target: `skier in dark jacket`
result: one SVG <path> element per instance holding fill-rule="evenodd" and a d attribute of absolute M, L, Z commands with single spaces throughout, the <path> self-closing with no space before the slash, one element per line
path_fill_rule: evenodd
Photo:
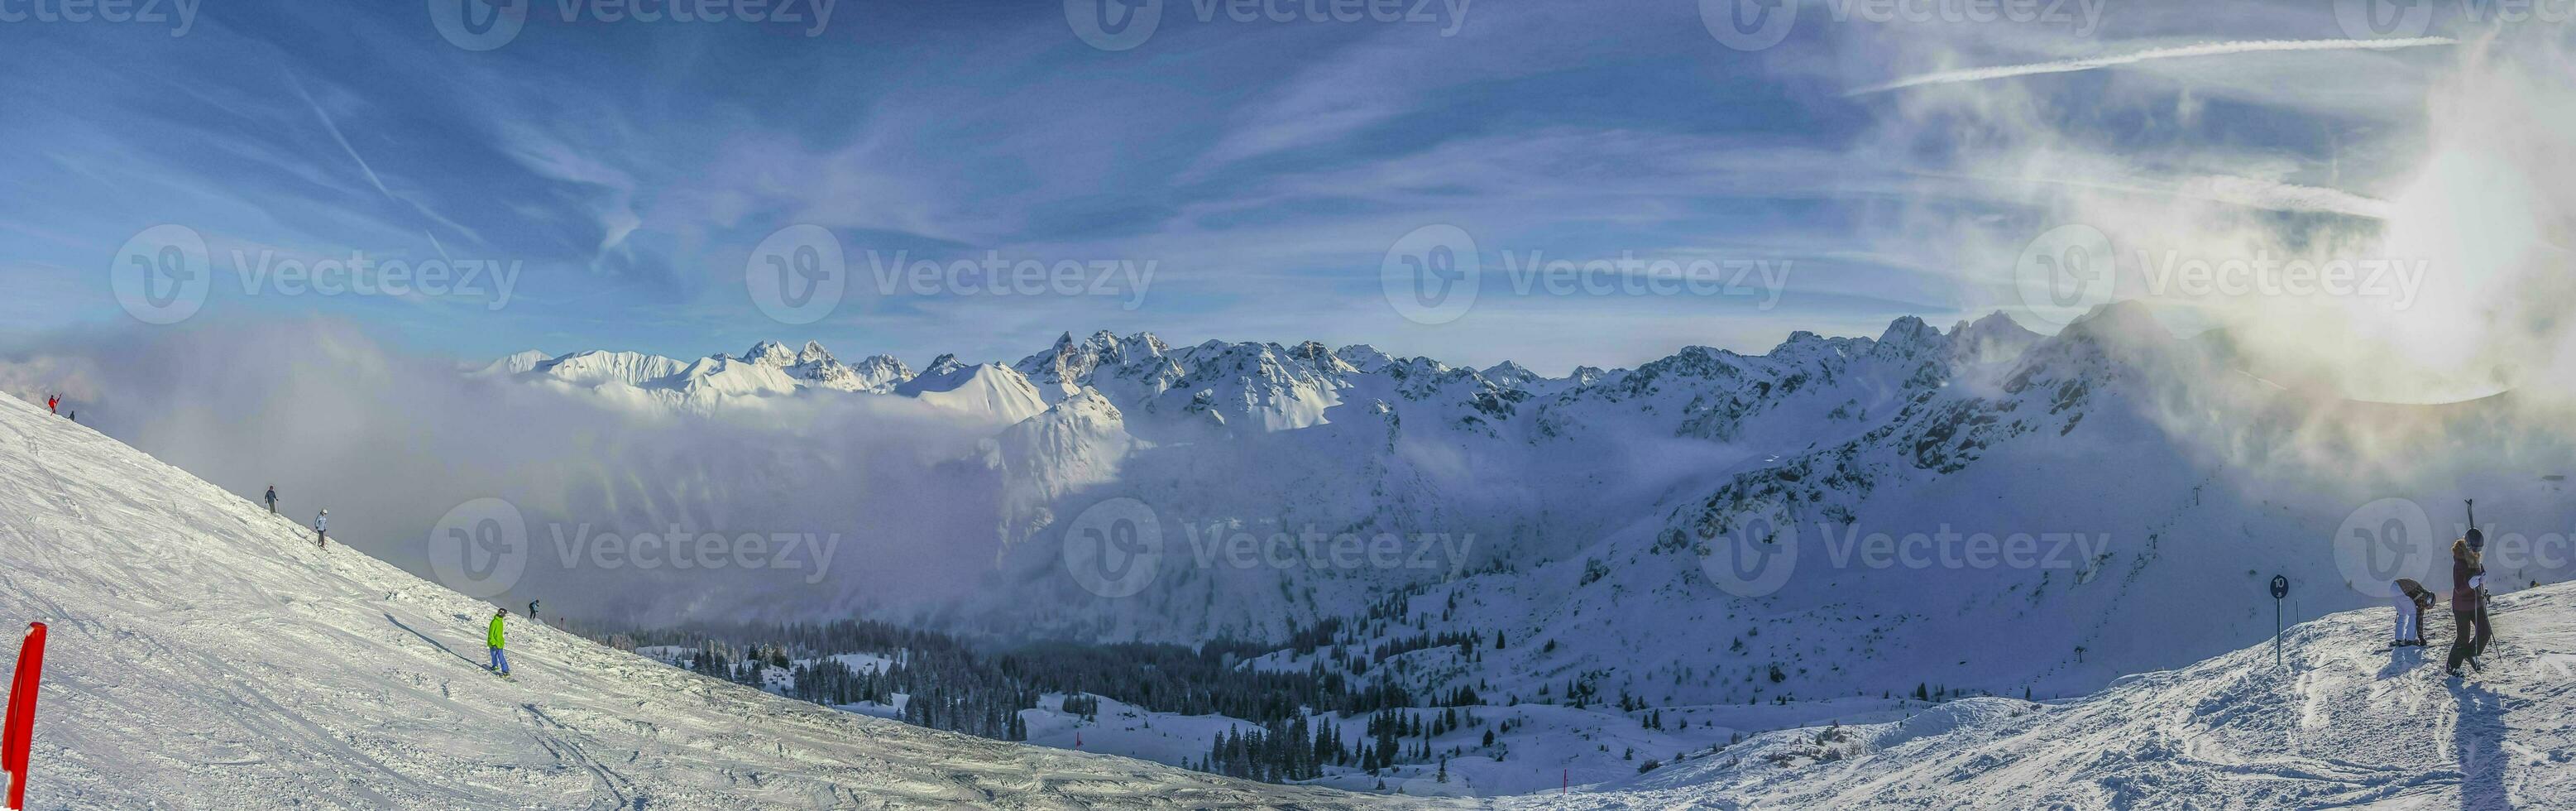
<path fill-rule="evenodd" d="M 2480 632 L 2476 647 L 2469 653 L 2473 659 L 2481 658 L 2493 636 L 2488 617 L 2491 593 L 2484 582 L 2483 553 L 2485 543 L 2482 531 L 2472 525 L 2464 535 L 2469 549 L 2480 561 L 2478 586 L 2478 599 L 2475 622 Z"/>
<path fill-rule="evenodd" d="M 271 513 L 275 515 L 278 498 L 274 485 L 270 485 L 267 489 L 264 498 L 268 508 Z"/>
<path fill-rule="evenodd" d="M 2483 571 L 2479 554 L 2470 548 L 2466 539 L 2455 541 L 2452 550 L 2452 608 L 2456 634 L 2449 653 L 2446 674 L 2460 676 L 2459 666 L 2464 660 L 2474 668 L 2483 669 L 2475 658 L 2483 649 L 2490 634 L 2479 589 L 2483 582 Z"/>

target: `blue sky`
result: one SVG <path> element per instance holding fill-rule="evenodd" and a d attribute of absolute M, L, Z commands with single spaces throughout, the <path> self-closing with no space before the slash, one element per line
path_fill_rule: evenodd
<path fill-rule="evenodd" d="M 684 356 L 811 338 L 848 354 L 1016 359 L 1066 332 L 1151 330 L 1170 339 L 1358 342 L 1480 366 L 1510 357 L 1552 373 L 1579 363 L 1627 366 L 1691 343 L 1759 351 L 1795 329 L 1866 335 L 1905 313 L 1943 322 L 2022 305 L 2012 286 L 2014 258 L 2035 235 L 2069 218 L 2154 220 L 2189 207 L 2194 228 L 2284 218 L 2367 219 L 2374 203 L 2405 182 L 2425 139 L 2426 95 L 2452 47 L 2207 54 L 2002 78 L 1943 80 L 1942 70 L 2051 63 L 2194 44 L 2351 37 L 2328 3 L 2102 5 L 2098 20 L 1896 21 L 1836 19 L 1834 4 L 1806 4 L 1778 46 L 1745 52 L 1712 37 L 1702 6 L 1731 11 L 1732 0 L 1430 5 L 1430 21 L 1235 20 L 1184 0 L 1163 0 L 1150 37 L 1126 50 L 1102 50 L 1076 34 L 1084 3 L 833 3 L 829 20 L 745 22 L 609 21 L 597 6 L 531 5 L 523 29 L 491 51 L 461 48 L 432 22 L 442 2 L 208 4 L 189 15 L 165 0 L 166 22 L 0 22 L 0 149 L 0 334 L 19 341 L 79 330 L 148 328 L 121 306 L 110 276 L 130 238 L 173 224 L 204 239 L 214 283 L 191 323 L 317 317 L 341 319 L 419 352 L 479 359 L 521 349 L 625 348 Z M 1153 266 L 1138 295 L 976 295 L 867 288 L 871 256 Z M 519 268 L 511 295 L 323 295 L 241 283 L 249 269 L 354 254 L 379 262 L 488 261 Z M 1778 290 L 1648 295 L 1517 293 L 1506 266 L 1535 252 L 1549 259 L 1703 260 L 1733 278 L 1750 262 L 1783 270 Z M 821 226 L 841 248 L 854 290 L 818 321 L 790 325 L 764 315 L 745 279 L 763 240 L 796 224 Z M 1443 324 L 1410 321 L 1389 304 L 1380 269 L 1408 232 L 1451 224 L 1474 238 L 1483 281 L 1472 310 Z M 1911 76 L 1932 82 L 1887 92 L 1851 92 Z"/>

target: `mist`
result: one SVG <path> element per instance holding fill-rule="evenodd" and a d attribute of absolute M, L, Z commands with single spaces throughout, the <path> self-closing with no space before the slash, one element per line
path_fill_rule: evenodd
<path fill-rule="evenodd" d="M 118 329 L 55 335 L 0 359 L 0 391 L 37 403 L 58 392 L 82 422 L 252 501 L 275 485 L 283 515 L 308 527 L 319 509 L 330 509 L 331 539 L 513 609 L 540 598 L 547 614 L 639 623 L 832 616 L 917 610 L 974 589 L 997 555 L 995 476 L 976 460 L 977 441 L 991 430 L 897 396 L 780 397 L 710 415 L 620 407 L 579 390 L 468 374 L 455 360 L 400 353 L 346 321 L 306 320 Z M 511 582 L 457 583 L 431 566 L 433 530 L 461 506 L 485 497 L 505 500 L 524 520 L 524 571 Z M 694 555 L 667 539 L 722 536 Z M 764 544 L 735 544 L 745 534 L 762 536 Z"/>

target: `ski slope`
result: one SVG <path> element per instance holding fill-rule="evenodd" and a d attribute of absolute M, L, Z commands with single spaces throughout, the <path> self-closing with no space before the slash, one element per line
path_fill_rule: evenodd
<path fill-rule="evenodd" d="M 2430 648 L 2385 652 L 2392 611 L 2384 608 L 2337 613 L 2287 630 L 2280 667 L 2268 642 L 2179 669 L 2133 676 L 2086 698 L 2044 704 L 1996 697 L 1952 701 L 1895 722 L 1761 734 L 1620 783 L 1591 786 L 1568 795 L 1506 798 L 1500 807 L 1592 809 L 1736 808 L 2249 809 L 2576 809 L 2576 586 L 2562 584 L 2499 597 L 2491 617 L 2497 634 L 2482 673 L 2447 681 L 2440 670 L 2451 633 L 2447 608 L 2427 613 Z"/>
<path fill-rule="evenodd" d="M 1239 782 L 1140 761 L 990 741 L 841 712 L 707 679 L 513 618 L 508 642 L 515 682 L 484 673 L 483 626 L 493 609 L 336 543 L 318 552 L 308 527 L 236 497 L 102 435 L 12 398 L 0 398 L 0 621 L 47 620 L 51 630 L 28 792 L 28 808 L 810 808 L 1349 807 L 1378 801 L 1366 796 Z"/>

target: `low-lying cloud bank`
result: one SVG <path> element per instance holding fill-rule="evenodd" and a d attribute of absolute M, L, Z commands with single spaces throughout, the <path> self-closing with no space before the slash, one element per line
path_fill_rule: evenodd
<path fill-rule="evenodd" d="M 991 431 L 896 396 L 781 397 L 707 416 L 626 409 L 578 390 L 463 374 L 454 361 L 395 352 L 346 322 L 316 321 L 109 330 L 53 337 L 0 359 L 0 390 L 37 403 L 58 392 L 82 422 L 250 499 L 275 485 L 285 517 L 308 525 L 318 509 L 330 508 L 332 537 L 415 571 L 515 607 L 543 598 L 548 613 L 653 622 L 690 618 L 836 615 L 866 606 L 895 611 L 974 588 L 996 554 L 994 479 L 976 459 L 977 441 Z M 509 540 L 524 567 L 513 577 L 507 558 L 457 557 L 457 539 L 447 538 L 450 572 L 433 567 L 434 533 L 460 528 L 471 542 Z M 476 520 L 494 497 L 517 509 L 524 535 Z"/>

